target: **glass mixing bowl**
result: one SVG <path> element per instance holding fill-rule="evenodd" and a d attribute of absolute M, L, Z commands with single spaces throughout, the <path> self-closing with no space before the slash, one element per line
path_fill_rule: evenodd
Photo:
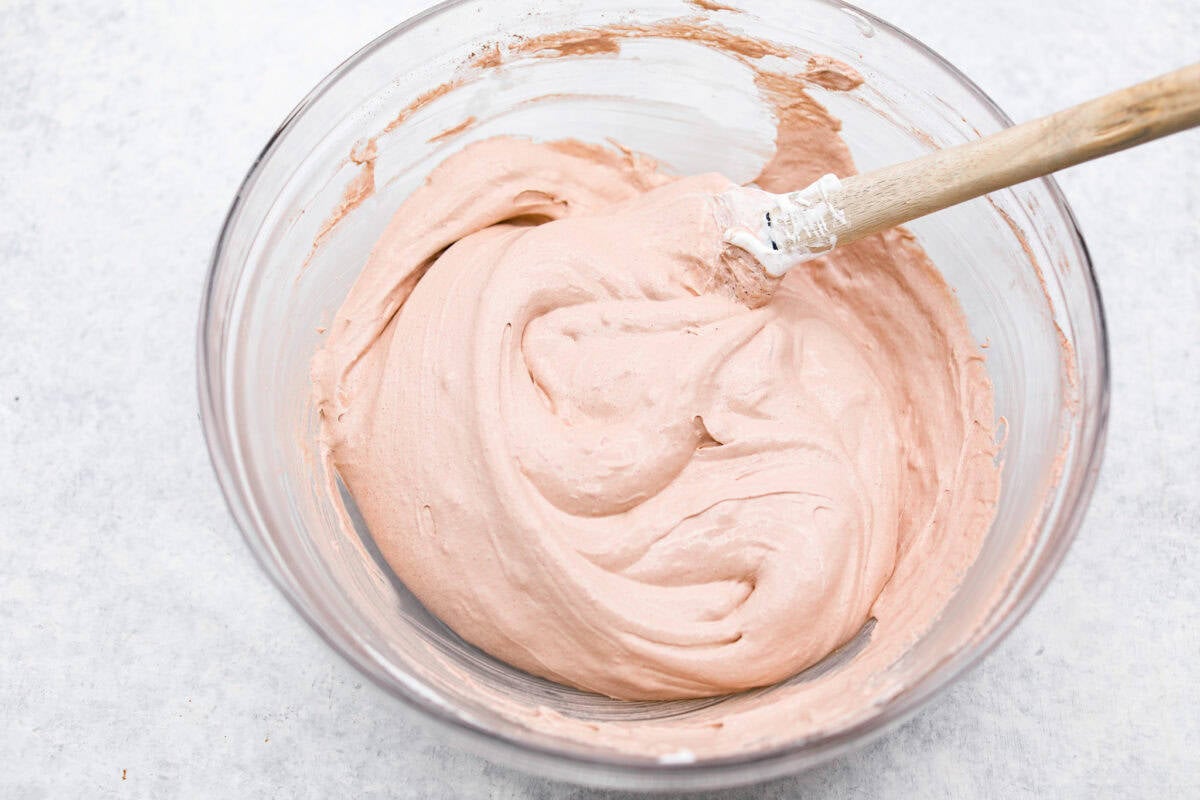
<path fill-rule="evenodd" d="M 890 670 L 903 688 L 843 727 L 771 747 L 749 747 L 717 757 L 664 759 L 603 749 L 582 738 L 548 734 L 523 725 L 514 707 L 602 722 L 694 714 L 697 705 L 625 703 L 571 690 L 519 672 L 468 646 L 424 610 L 384 565 L 360 524 L 345 526 L 315 457 L 308 363 L 328 322 L 395 208 L 439 161 L 468 142 L 501 133 L 601 141 L 609 136 L 680 173 L 718 170 L 737 180 L 749 180 L 772 151 L 772 120 L 744 65 L 699 43 L 650 38 L 627 42 L 618 53 L 558 58 L 523 57 L 496 71 L 467 68 L 495 42 L 617 22 L 631 26 L 696 14 L 731 29 L 843 60 L 861 71 L 866 83 L 851 93 L 812 91 L 844 124 L 843 135 L 863 171 L 988 133 L 1009 124 L 1004 114 L 970 81 L 923 45 L 868 13 L 828 0 L 731 0 L 744 14 L 674 0 L 638 3 L 457 0 L 441 4 L 386 33 L 346 61 L 304 99 L 267 144 L 236 196 L 217 244 L 201 313 L 199 344 L 200 403 L 207 440 L 221 487 L 251 549 L 286 596 L 332 647 L 388 692 L 493 759 L 549 776 L 601 785 L 647 788 L 702 788 L 760 780 L 812 766 L 895 725 L 994 647 L 1029 607 L 1054 572 L 1083 516 L 1099 465 L 1108 407 L 1107 349 L 1100 300 L 1082 239 L 1060 191 L 1051 179 L 1031 182 L 920 220 L 910 227 L 953 287 L 986 354 L 1003 446 L 1002 490 L 996 518 L 975 563 L 933 627 Z M 378 157 L 364 166 L 363 147 L 375 137 Z M 476 124 L 458 135 L 439 135 L 469 118 Z M 480 701 L 481 688 L 509 705 Z M 441 95 L 429 91 L 449 82 L 458 87 Z M 754 702 L 771 702 L 771 691 L 760 691 Z M 322 236 L 327 219 L 345 216 Z"/>

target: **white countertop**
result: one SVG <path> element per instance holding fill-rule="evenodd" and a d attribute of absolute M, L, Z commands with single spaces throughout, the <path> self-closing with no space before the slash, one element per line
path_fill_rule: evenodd
<path fill-rule="evenodd" d="M 516 774 L 448 745 L 341 660 L 301 621 L 253 561 L 223 503 L 205 453 L 194 394 L 194 332 L 200 291 L 213 241 L 233 192 L 266 138 L 302 95 L 345 56 L 419 7 L 419 0 L 56 3 L 8 0 L 0 14 L 0 447 L 0 796 L 25 799 L 71 797 L 618 797 Z M 1034 610 L 984 664 L 894 732 L 859 751 L 800 777 L 721 794 L 727 798 L 854 797 L 1182 796 L 1200 793 L 1200 317 L 1200 131 L 1068 171 L 1060 180 L 1090 244 L 1107 305 L 1114 378 L 1108 454 L 1089 515 L 1066 563 Z M 1016 0 L 992 4 L 871 0 L 867 7 L 918 36 L 959 66 L 1016 119 L 1026 119 L 1200 58 L 1200 0 Z"/>

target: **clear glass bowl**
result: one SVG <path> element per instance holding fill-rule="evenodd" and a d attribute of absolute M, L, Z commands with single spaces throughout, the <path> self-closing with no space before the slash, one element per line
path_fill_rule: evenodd
<path fill-rule="evenodd" d="M 473 140 L 501 133 L 601 141 L 608 135 L 682 173 L 716 170 L 748 180 L 770 153 L 772 124 L 745 67 L 695 43 L 644 38 L 603 57 L 526 59 L 473 79 L 461 69 L 490 42 L 617 22 L 636 24 L 702 13 L 683 1 L 642 3 L 455 0 L 440 5 L 387 32 L 345 62 L 307 96 L 273 136 L 240 188 L 216 247 L 199 326 L 199 383 L 203 423 L 219 482 L 251 549 L 286 596 L 332 647 L 383 688 L 489 757 L 545 775 L 600 785 L 646 788 L 709 788 L 764 779 L 812 766 L 895 725 L 994 647 L 1029 607 L 1054 572 L 1081 521 L 1099 466 L 1108 408 L 1107 348 L 1101 305 L 1083 240 L 1054 181 L 1034 181 L 923 219 L 910 226 L 955 290 L 986 353 L 1005 441 L 999 512 L 976 562 L 932 629 L 891 670 L 905 688 L 840 729 L 785 744 L 675 764 L 596 747 L 581 739 L 530 730 L 498 704 L 480 701 L 480 686 L 518 708 L 542 706 L 565 716 L 601 721 L 692 714 L 692 706 L 620 703 L 558 686 L 518 672 L 470 647 L 428 614 L 383 565 L 364 531 L 343 525 L 314 461 L 308 371 L 323 326 L 339 304 L 393 210 L 446 154 Z M 843 135 L 863 170 L 998 130 L 1009 120 L 976 86 L 925 46 L 866 12 L 829 0 L 731 0 L 749 13 L 707 12 L 718 24 L 851 63 L 867 81 L 852 94 L 813 91 L 844 123 Z M 362 167 L 346 157 L 357 143 L 378 135 L 414 98 L 458 75 L 463 85 L 415 111 L 378 140 L 374 194 L 345 217 L 315 251 L 312 242 Z M 470 115 L 479 122 L 459 137 L 435 138 Z"/>

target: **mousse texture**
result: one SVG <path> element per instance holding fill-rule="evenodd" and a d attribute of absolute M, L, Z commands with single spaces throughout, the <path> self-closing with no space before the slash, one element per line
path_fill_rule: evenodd
<path fill-rule="evenodd" d="M 584 143 L 495 138 L 473 143 L 445 160 L 397 211 L 330 327 L 312 366 L 324 456 L 349 489 L 389 565 L 426 606 L 462 637 L 508 664 L 561 683 L 623 699 L 658 700 L 718 695 L 779 682 L 820 661 L 876 618 L 877 635 L 896 629 L 896 646 L 877 649 L 889 659 L 932 618 L 975 555 L 992 516 L 997 490 L 991 390 L 980 354 L 954 296 L 911 235 L 901 229 L 874 236 L 769 281 L 744 254 L 723 244 L 712 198 L 732 185 L 721 174 L 669 177 L 643 156 Z M 780 148 L 756 183 L 773 191 L 802 187 L 823 172 L 854 171 L 835 124 L 812 99 L 767 74 L 759 84 L 778 101 Z"/>

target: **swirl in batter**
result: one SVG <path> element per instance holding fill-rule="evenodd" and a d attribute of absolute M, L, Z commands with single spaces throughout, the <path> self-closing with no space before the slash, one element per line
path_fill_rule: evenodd
<path fill-rule="evenodd" d="M 396 214 L 333 323 L 313 370 L 327 456 L 353 495 L 388 564 L 429 609 L 466 640 L 514 666 L 560 682 L 627 700 L 713 696 L 779 681 L 815 663 L 852 637 L 871 616 L 899 561 L 990 518 L 995 491 L 989 383 L 956 301 L 909 234 L 892 230 L 795 270 L 776 286 L 722 243 L 710 198 L 731 185 L 719 174 L 670 179 L 646 159 L 576 142 L 542 143 L 503 138 L 478 142 L 446 160 Z"/>

